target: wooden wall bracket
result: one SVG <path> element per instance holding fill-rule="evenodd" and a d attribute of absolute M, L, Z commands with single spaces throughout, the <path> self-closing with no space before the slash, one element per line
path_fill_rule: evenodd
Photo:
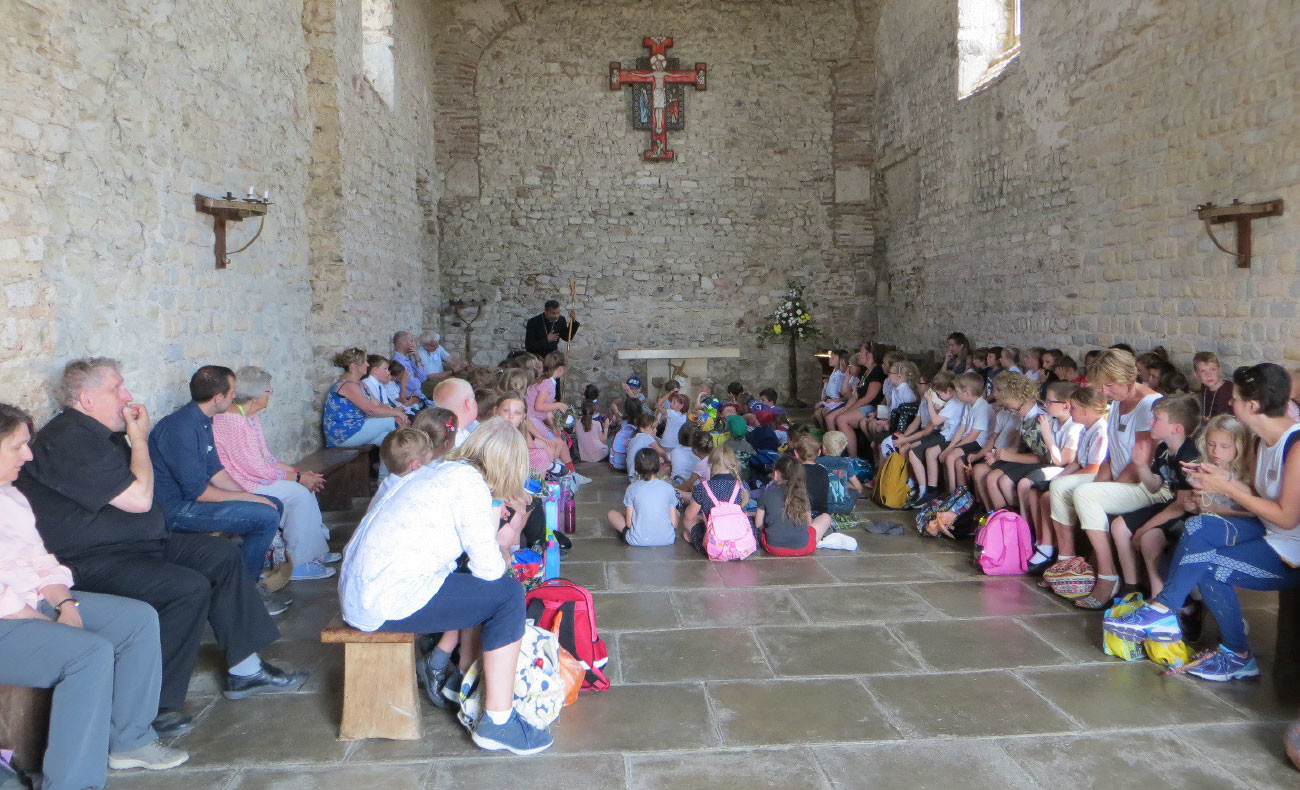
<path fill-rule="evenodd" d="M 1282 216 L 1283 212 L 1283 200 L 1279 199 L 1255 203 L 1242 203 L 1235 198 L 1231 205 L 1219 206 L 1209 203 L 1197 206 L 1196 211 L 1198 218 L 1204 222 L 1206 231 L 1214 245 L 1222 251 L 1235 257 L 1239 268 L 1249 268 L 1251 263 L 1252 243 L 1252 220 L 1275 216 Z M 1229 250 L 1220 243 L 1213 232 L 1212 225 L 1225 223 L 1235 223 L 1237 241 L 1236 250 Z"/>
<path fill-rule="evenodd" d="M 238 199 L 229 193 L 223 198 L 216 198 L 195 194 L 196 211 L 214 216 L 214 232 L 215 236 L 214 251 L 217 269 L 225 269 L 229 263 L 229 256 L 244 251 L 256 241 L 263 229 L 266 215 L 271 202 L 254 198 Z M 253 216 L 260 216 L 261 220 L 257 231 L 249 242 L 239 249 L 226 253 L 226 238 L 227 222 L 238 222 Z"/>

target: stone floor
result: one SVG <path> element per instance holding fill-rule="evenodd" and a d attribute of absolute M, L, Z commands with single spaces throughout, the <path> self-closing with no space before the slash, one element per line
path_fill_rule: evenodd
<path fill-rule="evenodd" d="M 115 773 L 111 789 L 140 788 L 323 790 L 367 785 L 392 790 L 423 788 L 675 788 L 1031 788 L 1040 786 L 1119 788 L 1295 788 L 1300 781 L 1280 749 L 1280 733 L 1297 710 L 1291 689 L 1282 694 L 1269 682 L 1276 596 L 1247 594 L 1248 615 L 1266 679 L 1222 685 L 1163 675 L 1148 661 L 1121 664 L 1100 651 L 1100 615 L 1077 610 L 1019 578 L 989 578 L 972 571 L 964 548 L 915 536 L 877 536 L 854 530 L 860 551 L 783 559 L 758 555 L 743 563 L 711 564 L 683 546 L 640 550 L 621 545 L 602 525 L 603 512 L 620 502 L 624 481 L 602 466 L 584 470 L 597 479 L 579 495 L 579 533 L 562 573 L 594 590 L 600 628 L 609 648 L 612 690 L 584 695 L 553 727 L 557 746 L 538 758 L 514 758 L 481 753 L 449 715 L 426 704 L 424 738 L 421 742 L 337 741 L 343 650 L 317 643 L 319 629 L 337 612 L 334 580 L 290 585 L 298 600 L 279 622 L 284 636 L 265 656 L 314 671 L 301 693 L 231 702 L 217 696 L 215 649 L 207 645 L 191 688 L 190 710 L 198 716 L 196 731 L 179 743 L 193 755 L 184 769 L 159 774 Z M 361 511 L 330 516 L 336 538 L 344 540 Z M 868 518 L 907 521 L 907 515 L 863 509 Z"/>

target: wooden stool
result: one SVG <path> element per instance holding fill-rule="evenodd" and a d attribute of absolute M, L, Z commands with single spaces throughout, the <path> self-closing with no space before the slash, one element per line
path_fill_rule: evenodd
<path fill-rule="evenodd" d="M 422 735 L 421 707 L 415 669 L 415 634 L 362 632 L 346 624 L 339 614 L 321 633 L 321 643 L 345 645 L 344 699 L 339 739 L 344 740 L 383 738 L 401 740 L 419 740 Z"/>
<path fill-rule="evenodd" d="M 324 476 L 326 481 L 323 489 L 316 494 L 321 510 L 326 512 L 352 509 L 352 497 L 370 497 L 370 468 L 372 453 L 376 453 L 378 448 L 371 444 L 358 447 L 342 447 L 322 448 L 303 458 L 297 465 L 302 470 L 316 472 Z"/>
<path fill-rule="evenodd" d="M 48 735 L 52 689 L 0 685 L 0 747 L 14 750 L 13 766 L 23 771 L 40 770 Z"/>
<path fill-rule="evenodd" d="M 1280 591 L 1278 604 L 1276 645 L 1273 674 L 1274 680 L 1280 683 L 1294 684 L 1300 681 L 1300 588 L 1292 588 Z"/>

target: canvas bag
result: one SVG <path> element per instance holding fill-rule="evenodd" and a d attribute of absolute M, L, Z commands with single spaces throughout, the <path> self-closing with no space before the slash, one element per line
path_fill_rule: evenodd
<path fill-rule="evenodd" d="M 980 566 L 987 575 L 1021 575 L 1027 572 L 1027 561 L 1033 553 L 1032 535 L 1028 524 L 1020 514 L 1005 510 L 999 510 L 989 515 L 976 537 L 976 543 L 983 550 L 978 559 Z"/>
<path fill-rule="evenodd" d="M 512 706 L 523 720 L 540 729 L 547 729 L 558 716 L 565 703 L 565 684 L 560 672 L 559 643 L 555 634 L 536 626 L 530 621 L 526 624 L 516 669 Z M 458 716 L 464 721 L 474 722 L 481 713 L 483 687 L 481 661 L 476 661 L 466 672 L 461 682 L 460 691 L 463 701 Z"/>
<path fill-rule="evenodd" d="M 606 645 L 597 633 L 593 599 L 588 589 L 567 579 L 558 578 L 546 580 L 526 595 L 527 616 L 542 628 L 555 632 L 559 640 L 559 645 L 581 663 L 586 673 L 582 686 L 583 690 L 603 690 L 609 688 L 610 683 L 602 671 L 608 660 Z"/>
<path fill-rule="evenodd" d="M 737 481 L 730 497 L 724 502 L 720 502 L 713 494 L 707 482 L 702 487 L 712 503 L 705 525 L 704 543 L 708 559 L 712 561 L 743 560 L 757 549 L 751 523 L 739 503 L 742 483 Z"/>
<path fill-rule="evenodd" d="M 900 453 L 893 453 L 884 461 L 877 475 L 872 496 L 873 501 L 882 506 L 893 509 L 900 509 L 905 506 L 910 491 L 908 483 L 909 478 L 907 462 Z"/>

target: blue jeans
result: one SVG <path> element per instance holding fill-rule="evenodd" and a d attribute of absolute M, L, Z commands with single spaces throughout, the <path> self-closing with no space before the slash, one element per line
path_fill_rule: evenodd
<path fill-rule="evenodd" d="M 258 582 L 266 560 L 266 554 L 279 526 L 283 509 L 282 503 L 273 497 L 265 497 L 275 504 L 274 508 L 258 503 L 235 501 L 212 503 L 195 501 L 186 503 L 168 519 L 167 529 L 172 532 L 203 534 L 216 533 L 239 535 L 243 538 L 241 552 L 246 572 L 253 582 Z"/>
<path fill-rule="evenodd" d="M 1239 602 L 1233 588 L 1237 587 L 1256 590 L 1280 590 L 1300 585 L 1300 569 L 1288 566 L 1265 540 L 1266 529 L 1258 518 L 1250 517 L 1225 517 L 1214 515 L 1198 515 L 1188 519 L 1172 560 L 1169 578 L 1163 591 L 1155 600 L 1173 610 L 1181 607 L 1192 590 L 1199 586 L 1203 599 L 1219 626 L 1224 647 L 1239 653 L 1249 649 Z"/>

